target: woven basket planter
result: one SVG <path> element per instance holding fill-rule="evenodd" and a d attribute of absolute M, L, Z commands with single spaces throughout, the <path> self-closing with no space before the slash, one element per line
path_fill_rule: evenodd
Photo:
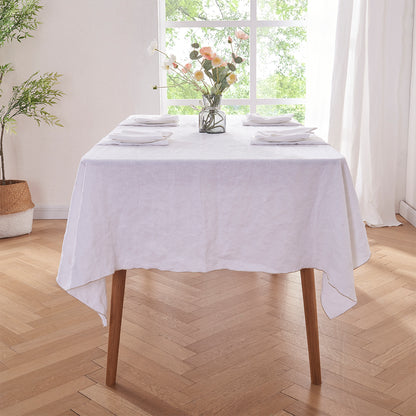
<path fill-rule="evenodd" d="M 33 217 L 33 209 L 34 205 L 31 199 L 30 191 L 26 181 L 14 180 L 8 180 L 0 183 L 0 238 L 11 237 L 30 233 L 32 229 Z"/>

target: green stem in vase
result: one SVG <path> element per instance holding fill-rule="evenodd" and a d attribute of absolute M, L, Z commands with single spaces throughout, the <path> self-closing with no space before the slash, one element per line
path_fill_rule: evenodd
<path fill-rule="evenodd" d="M 221 113 L 219 113 L 215 110 L 209 110 L 208 116 L 203 120 L 202 124 L 202 128 L 204 131 L 209 133 L 218 127 L 223 131 L 220 132 L 225 132 L 225 129 L 223 125 L 222 125 L 224 121 L 224 118 Z"/>
<path fill-rule="evenodd" d="M 225 113 L 219 109 L 221 101 L 221 95 L 204 95 L 203 97 L 204 107 L 199 116 L 199 131 L 202 133 L 225 133 Z"/>

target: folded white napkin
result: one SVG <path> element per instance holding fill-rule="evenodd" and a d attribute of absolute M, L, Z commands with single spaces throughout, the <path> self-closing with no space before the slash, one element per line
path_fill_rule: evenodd
<path fill-rule="evenodd" d="M 278 130 L 270 130 L 268 129 L 264 130 L 260 130 L 256 132 L 257 135 L 270 136 L 272 137 L 277 136 L 293 135 L 295 134 L 312 133 L 315 129 L 316 131 L 317 127 L 308 127 L 300 125 L 301 126 L 295 126 L 288 128 L 278 128 Z"/>
<path fill-rule="evenodd" d="M 179 120 L 178 116 L 174 115 L 164 114 L 166 115 L 132 115 L 120 123 L 120 125 L 125 126 L 177 126 Z"/>
<path fill-rule="evenodd" d="M 122 130 L 115 131 L 111 133 L 104 139 L 99 144 L 131 145 L 168 145 L 168 139 L 173 133 L 169 131 L 150 130 L 152 129 L 147 130 L 147 131 L 131 129 L 120 129 Z"/>
<path fill-rule="evenodd" d="M 292 126 L 290 125 L 296 126 L 301 124 L 295 121 L 292 121 L 293 114 L 287 114 L 276 116 L 269 117 L 265 117 L 255 114 L 248 114 L 242 124 L 245 126 L 262 126 L 267 125 L 271 126 L 275 125 Z"/>
<path fill-rule="evenodd" d="M 316 128 L 300 127 L 298 128 L 288 129 L 277 131 L 258 131 L 251 141 L 251 144 L 260 145 L 268 145 L 272 144 L 285 145 L 296 145 L 301 144 L 305 145 L 318 144 L 326 144 L 326 142 L 312 133 Z"/>

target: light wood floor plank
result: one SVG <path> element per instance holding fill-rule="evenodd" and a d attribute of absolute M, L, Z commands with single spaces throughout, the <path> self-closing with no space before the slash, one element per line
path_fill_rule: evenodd
<path fill-rule="evenodd" d="M 73 415 L 84 416 L 114 416 L 115 413 L 111 412 L 107 409 L 98 404 L 94 401 L 90 399 L 86 399 L 86 403 L 81 405 L 73 404 L 72 409 Z M 80 395 L 85 398 L 87 396 L 82 395 Z"/>
<path fill-rule="evenodd" d="M 64 384 L 53 388 L 33 397 L 19 402 L 11 406 L 0 409 L 6 416 L 19 416 L 32 415 L 34 411 L 37 411 L 46 405 L 56 402 L 58 399 L 62 400 L 78 391 L 79 390 L 95 384 L 96 383 L 83 376 Z"/>
<path fill-rule="evenodd" d="M 124 399 L 111 389 L 98 384 L 94 385 L 80 391 L 84 395 L 95 402 L 100 403 L 106 409 L 113 413 L 117 414 L 121 414 L 127 416 L 152 416 L 146 412 L 142 410 L 128 401 Z"/>
<path fill-rule="evenodd" d="M 416 408 L 416 394 L 412 396 L 395 408 L 393 410 L 397 413 L 404 416 L 414 416 Z"/>
<path fill-rule="evenodd" d="M 148 375 L 157 383 L 162 385 L 165 384 L 175 386 L 175 389 L 179 390 L 184 389 L 193 383 L 185 376 L 180 375 L 163 365 L 163 363 L 154 361 L 144 356 L 138 348 L 131 349 L 123 343 L 120 348 L 120 352 L 119 361 L 121 361 L 132 367 L 139 372 Z M 106 362 L 106 356 L 104 356 L 94 361 L 103 367 L 105 367 Z M 102 348 L 106 350 L 108 348 Z"/>

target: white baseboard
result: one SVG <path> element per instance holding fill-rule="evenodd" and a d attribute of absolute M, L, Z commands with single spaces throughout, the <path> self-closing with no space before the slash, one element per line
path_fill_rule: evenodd
<path fill-rule="evenodd" d="M 70 209 L 66 206 L 35 206 L 34 211 L 34 219 L 67 219 L 68 215 L 68 211 Z"/>
<path fill-rule="evenodd" d="M 416 227 L 416 209 L 411 206 L 404 201 L 400 201 L 399 214 L 415 227 Z"/>

